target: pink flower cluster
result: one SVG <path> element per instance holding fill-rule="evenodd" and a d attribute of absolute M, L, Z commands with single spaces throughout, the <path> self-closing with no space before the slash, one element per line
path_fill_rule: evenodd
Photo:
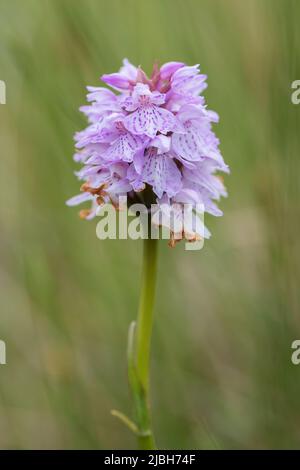
<path fill-rule="evenodd" d="M 206 89 L 206 76 L 199 73 L 199 65 L 188 66 L 180 62 L 168 62 L 159 68 L 155 64 L 150 79 L 140 67 L 135 67 L 125 59 L 119 72 L 102 76 L 102 81 L 115 91 L 101 87 L 87 87 L 88 91 L 87 99 L 90 104 L 79 109 L 87 116 L 89 123 L 88 127 L 75 135 L 77 152 L 73 158 L 84 165 L 76 174 L 82 181 L 81 194 L 70 199 L 67 203 L 71 206 L 91 200 L 91 207 L 80 212 L 81 217 L 88 219 L 95 217 L 98 206 L 110 201 L 117 207 L 119 196 L 127 195 L 128 201 L 154 201 L 158 204 L 203 204 L 205 212 L 219 217 L 222 213 L 215 203 L 222 196 L 226 196 L 226 191 L 219 176 L 215 175 L 216 171 L 228 172 L 228 166 L 225 164 L 219 149 L 219 142 L 212 129 L 212 123 L 218 122 L 218 115 L 214 112 L 207 110 L 204 97 L 200 94 Z"/>

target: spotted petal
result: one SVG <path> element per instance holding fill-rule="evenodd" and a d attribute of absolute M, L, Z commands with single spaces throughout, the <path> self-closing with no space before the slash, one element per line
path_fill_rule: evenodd
<path fill-rule="evenodd" d="M 152 138 L 154 138 L 157 132 L 166 133 L 173 130 L 176 126 L 176 119 L 174 115 L 170 112 L 162 108 L 160 108 L 154 105 L 150 105 L 148 106 L 144 106 L 139 108 L 134 112 L 125 118 L 123 122 L 125 127 L 132 133 L 136 135 L 146 135 Z"/>
<path fill-rule="evenodd" d="M 174 133 L 172 136 L 172 148 L 175 152 L 181 159 L 186 160 L 190 162 L 195 162 L 200 161 L 202 156 L 201 152 L 201 148 L 203 144 L 202 140 L 197 128 L 191 125 L 186 125 L 186 133 L 182 134 Z"/>
<path fill-rule="evenodd" d="M 104 155 L 105 159 L 111 161 L 122 160 L 126 162 L 132 162 L 133 158 L 137 151 L 141 149 L 143 145 L 143 139 L 140 137 L 129 133 L 125 133 L 120 135 L 118 139 L 108 148 Z"/>

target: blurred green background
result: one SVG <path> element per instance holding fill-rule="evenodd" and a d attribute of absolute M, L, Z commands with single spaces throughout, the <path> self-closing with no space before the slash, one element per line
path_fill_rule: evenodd
<path fill-rule="evenodd" d="M 291 82 L 300 78 L 300 1 L 293 0 L 0 0 L 0 79 L 7 83 L 7 105 L 0 105 L 0 257 L 0 338 L 7 343 L 7 365 L 0 366 L 0 448 L 135 448 L 135 438 L 109 412 L 113 408 L 132 413 L 126 375 L 126 346 L 128 325 L 136 316 L 140 277 L 142 242 L 97 240 L 95 233 L 96 222 L 79 221 L 76 210 L 65 207 L 65 200 L 78 192 L 79 184 L 74 174 L 72 134 L 87 124 L 77 108 L 85 102 L 85 85 L 98 85 L 100 74 L 116 71 L 124 57 L 150 71 L 154 60 L 199 63 L 210 84 L 205 94 L 210 108 L 219 112 L 222 121 L 214 128 L 221 141 L 221 150 L 233 173 L 225 179 L 230 197 L 220 203 L 225 215 L 222 219 L 205 218 L 213 236 L 200 252 L 186 252 L 182 243 L 172 250 L 161 240 L 152 362 L 152 399 L 154 427 L 160 448 L 238 449 L 243 448 L 300 448 L 300 368 L 291 363 L 291 342 L 300 338 L 299 296 L 300 262 L 299 230 L 300 226 L 299 149 L 300 107 L 291 103 Z"/>

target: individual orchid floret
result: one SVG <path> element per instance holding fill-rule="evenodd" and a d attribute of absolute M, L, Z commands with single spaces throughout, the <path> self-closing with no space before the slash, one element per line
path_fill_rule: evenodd
<path fill-rule="evenodd" d="M 165 134 L 180 128 L 180 126 L 175 116 L 169 111 L 161 107 L 165 102 L 165 95 L 157 91 L 151 92 L 148 85 L 138 83 L 134 88 L 131 96 L 127 98 L 124 103 L 125 110 L 129 112 L 128 116 L 124 119 L 124 126 L 132 133 L 136 135 L 144 135 L 154 138 L 158 132 Z"/>
<path fill-rule="evenodd" d="M 207 87 L 206 80 L 208 76 L 199 73 L 199 64 L 194 66 L 186 66 L 178 68 L 172 76 L 171 81 L 171 87 L 172 91 L 182 95 L 189 96 L 197 96 L 203 92 Z"/>
<path fill-rule="evenodd" d="M 114 125 L 116 133 L 116 139 L 112 138 L 110 146 L 107 149 L 103 154 L 103 157 L 107 160 L 112 162 L 121 160 L 128 163 L 132 162 L 135 155 L 143 150 L 149 140 L 147 137 L 131 134 L 125 127 L 123 121 L 116 121 Z"/>
<path fill-rule="evenodd" d="M 120 69 L 118 73 L 106 74 L 102 75 L 101 80 L 108 85 L 113 88 L 119 91 L 131 90 L 133 86 L 136 82 L 138 74 L 138 68 L 134 66 L 126 59 L 123 60 L 123 65 Z"/>
<path fill-rule="evenodd" d="M 178 159 L 186 166 L 193 167 L 192 163 L 202 160 L 204 158 L 213 158 L 209 149 L 212 142 L 215 143 L 215 136 L 211 129 L 211 122 L 218 122 L 218 115 L 212 111 L 207 111 L 205 107 L 201 105 L 192 105 L 190 104 L 182 106 L 178 114 L 178 117 L 185 131 L 184 133 L 180 133 L 174 132 L 172 136 L 172 148 Z"/>
<path fill-rule="evenodd" d="M 92 207 L 81 212 L 81 217 L 89 219 L 96 215 L 97 207 L 109 201 L 117 207 L 119 196 L 127 196 L 128 205 L 137 200 L 145 202 L 150 212 L 150 201 L 162 205 L 175 205 L 178 218 L 185 204 L 190 204 L 192 208 L 201 203 L 205 212 L 219 217 L 222 213 L 215 202 L 227 194 L 222 181 L 216 172 L 230 172 L 219 150 L 219 141 L 213 130 L 213 125 L 218 122 L 218 116 L 215 112 L 208 110 L 202 93 L 206 87 L 206 76 L 199 73 L 199 65 L 189 66 L 181 62 L 168 62 L 160 67 L 156 63 L 149 78 L 141 67 L 135 67 L 125 58 L 119 72 L 102 76 L 102 80 L 113 90 L 101 87 L 88 87 L 88 105 L 79 108 L 87 116 L 89 124 L 84 130 L 75 134 L 76 148 L 75 161 L 82 163 L 83 167 L 76 174 L 83 183 L 81 187 L 82 193 L 68 201 L 69 206 L 91 201 Z M 205 228 L 203 234 L 193 232 L 195 241 L 201 236 L 208 237 L 210 232 Z M 188 234 L 183 229 L 181 238 L 188 238 Z M 173 247 L 174 232 L 170 239 Z M 164 207 L 164 214 L 171 212 Z"/>
<path fill-rule="evenodd" d="M 119 106 L 118 99 L 113 91 L 100 87 L 89 87 L 88 85 L 87 89 L 89 92 L 87 95 L 87 101 L 91 103 L 90 105 L 82 106 L 80 107 L 80 111 L 84 113 L 87 117 L 90 123 L 96 123 L 101 121 L 104 117 L 109 115 L 113 112 L 119 112 Z"/>

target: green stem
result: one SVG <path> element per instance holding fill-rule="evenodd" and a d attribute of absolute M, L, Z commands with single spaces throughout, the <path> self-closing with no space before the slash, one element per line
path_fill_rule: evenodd
<path fill-rule="evenodd" d="M 151 339 L 153 320 L 153 312 L 155 291 L 157 263 L 157 249 L 158 241 L 154 239 L 144 239 L 144 246 L 142 282 L 135 340 L 135 370 L 139 388 L 138 399 L 136 400 L 136 407 L 137 423 L 139 431 L 138 440 L 140 449 L 155 449 L 154 437 L 151 428 L 151 423 L 149 401 L 149 377 L 150 355 Z"/>
<path fill-rule="evenodd" d="M 157 256 L 157 240 L 153 239 L 146 239 L 144 242 L 143 265 L 142 282 L 139 308 L 137 322 L 136 345 L 136 364 L 138 376 L 145 391 L 148 392 L 149 388 L 149 373 L 150 351 L 153 317 L 153 312 L 156 278 Z"/>
<path fill-rule="evenodd" d="M 152 327 L 153 321 L 153 311 L 155 291 L 157 262 L 157 247 L 158 241 L 154 239 L 145 239 L 144 244 L 143 266 L 140 301 L 137 322 L 132 322 L 129 328 L 127 357 L 128 361 L 128 380 L 134 403 L 134 407 L 136 422 L 134 422 L 123 413 L 117 410 L 111 410 L 112 415 L 116 417 L 132 431 L 137 435 L 138 441 L 139 449 L 144 450 L 152 450 L 156 448 L 152 430 L 151 423 L 149 400 L 149 384 L 150 354 Z"/>

